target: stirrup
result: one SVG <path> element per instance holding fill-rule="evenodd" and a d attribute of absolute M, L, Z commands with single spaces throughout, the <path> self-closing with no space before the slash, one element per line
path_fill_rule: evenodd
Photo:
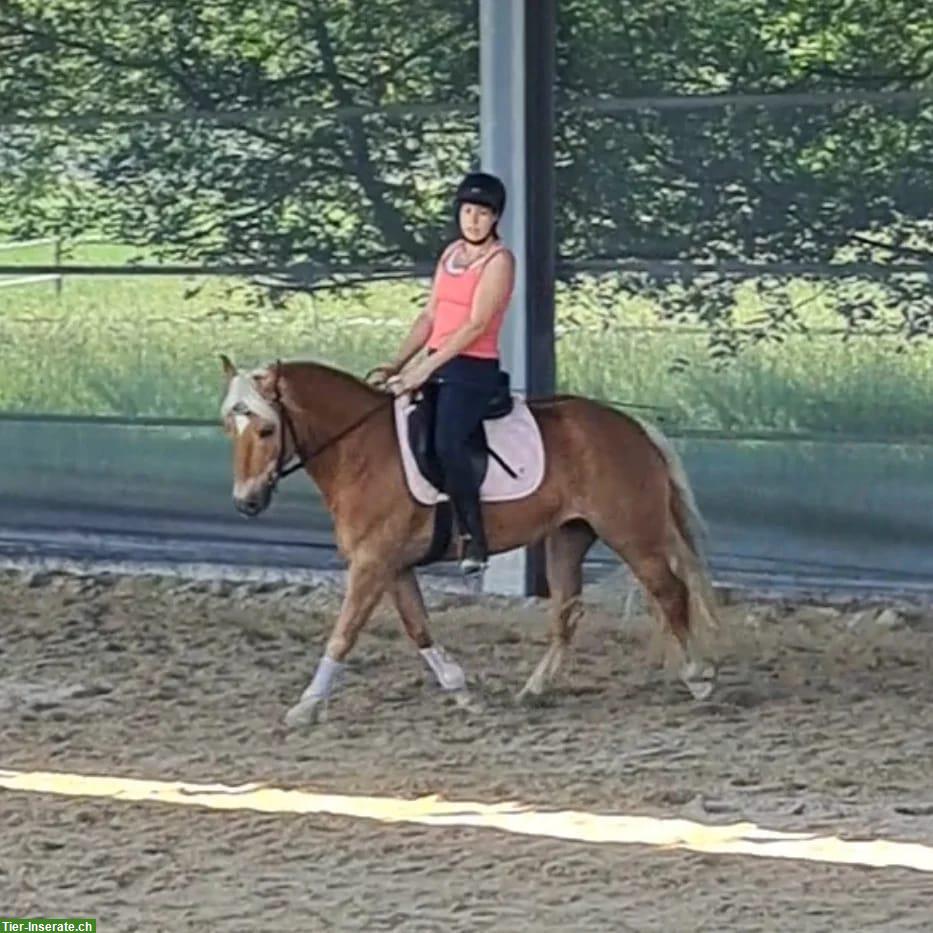
<path fill-rule="evenodd" d="M 464 575 L 471 575 L 483 572 L 488 565 L 488 558 L 484 556 L 479 556 L 469 553 L 474 540 L 469 536 L 461 536 L 461 542 L 459 568 Z"/>
<path fill-rule="evenodd" d="M 483 561 L 478 558 L 472 557 L 465 557 L 460 561 L 459 566 L 461 572 L 466 576 L 472 576 L 484 572 L 488 565 L 488 561 Z"/>

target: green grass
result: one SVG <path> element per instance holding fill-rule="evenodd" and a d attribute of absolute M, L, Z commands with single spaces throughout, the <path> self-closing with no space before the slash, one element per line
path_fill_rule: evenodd
<path fill-rule="evenodd" d="M 0 410 L 215 418 L 221 387 L 218 353 L 224 352 L 246 366 L 280 355 L 314 357 L 360 374 L 395 351 L 424 297 L 422 286 L 386 283 L 348 294 L 291 295 L 280 309 L 257 303 L 250 288 L 227 294 L 227 282 L 216 279 L 198 282 L 169 278 L 67 278 L 59 297 L 52 282 L 0 288 Z M 667 428 L 812 431 L 875 434 L 933 434 L 933 345 L 928 341 L 906 346 L 899 339 L 793 335 L 780 344 L 764 343 L 748 347 L 723 366 L 711 360 L 705 334 L 665 325 L 648 301 L 614 299 L 580 288 L 558 293 L 558 364 L 560 388 L 614 401 L 661 407 Z M 134 251 L 119 247 L 85 245 L 69 257 L 72 262 L 123 263 Z M 831 301 L 805 300 L 806 323 L 812 327 L 840 326 Z M 49 246 L 0 252 L 0 263 L 43 263 L 52 259 Z M 754 319 L 763 309 L 751 285 L 735 307 L 736 323 Z M 195 283 L 203 286 L 195 297 L 185 297 Z M 641 326 L 665 328 L 660 332 L 639 331 Z M 794 285 L 805 297 L 808 285 Z"/>

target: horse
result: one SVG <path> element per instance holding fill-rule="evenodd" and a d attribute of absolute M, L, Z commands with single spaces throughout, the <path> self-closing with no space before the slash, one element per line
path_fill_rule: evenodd
<path fill-rule="evenodd" d="M 448 650 L 434 641 L 416 572 L 431 552 L 436 508 L 417 501 L 407 488 L 391 392 L 343 370 L 316 361 L 278 361 L 243 372 L 221 354 L 226 390 L 220 407 L 221 423 L 232 441 L 233 501 L 238 512 L 254 518 L 268 507 L 281 478 L 302 469 L 317 487 L 332 518 L 336 545 L 348 568 L 342 605 L 312 679 L 284 718 L 290 730 L 322 720 L 338 679 L 367 620 L 386 593 L 390 595 L 405 631 L 442 688 L 467 707 L 472 702 L 463 668 Z M 517 697 L 523 700 L 540 698 L 560 671 L 582 615 L 582 563 L 591 546 L 600 538 L 630 567 L 680 662 L 679 676 L 696 700 L 708 698 L 715 686 L 718 668 L 703 647 L 704 638 L 720 629 L 719 611 L 699 537 L 706 532 L 682 463 L 666 437 L 653 425 L 597 400 L 576 394 L 524 400 L 539 429 L 546 461 L 540 485 L 530 494 L 513 501 L 482 501 L 490 555 L 544 542 L 547 585 L 552 606 L 548 648 Z M 449 541 L 437 560 L 456 560 L 456 542 Z"/>

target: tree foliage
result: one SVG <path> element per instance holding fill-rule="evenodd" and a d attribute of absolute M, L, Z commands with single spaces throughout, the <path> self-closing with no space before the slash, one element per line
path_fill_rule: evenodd
<path fill-rule="evenodd" d="M 258 5 L 241 0 L 6 0 L 0 7 L 0 155 L 8 167 L 0 181 L 0 230 L 16 235 L 98 229 L 108 236 L 159 248 L 166 257 L 287 264 L 430 262 L 449 227 L 451 185 L 475 160 L 477 148 L 478 4 L 433 0 L 272 0 Z M 894 260 L 929 258 L 933 193 L 933 99 L 688 107 L 642 106 L 611 114 L 592 107 L 594 98 L 653 99 L 673 96 L 933 91 L 933 16 L 913 0 L 656 0 L 633 5 L 611 0 L 561 0 L 559 25 L 558 240 L 562 260 L 621 259 L 828 263 L 846 259 Z M 667 310 L 721 323 L 735 283 L 721 276 L 673 290 L 653 274 L 619 279 L 619 288 L 663 294 Z M 910 330 L 926 331 L 931 313 L 926 276 L 885 279 L 885 299 L 901 306 Z M 775 285 L 768 328 L 795 317 Z M 870 317 L 872 304 L 855 293 L 842 304 L 853 321 Z M 126 117 L 157 111 L 188 117 L 135 123 Z M 391 108 L 426 104 L 428 111 L 402 115 Z M 111 122 L 75 119 L 104 114 Z"/>
<path fill-rule="evenodd" d="M 22 157 L 12 187 L 22 210 L 6 210 L 8 228 L 29 233 L 56 225 L 45 206 L 33 212 L 31 198 L 37 178 L 53 201 L 83 179 L 97 204 L 96 218 L 109 236 L 164 247 L 167 253 L 203 260 L 260 261 L 271 263 L 416 260 L 433 255 L 440 229 L 449 218 L 439 209 L 453 178 L 470 164 L 475 126 L 446 113 L 426 118 L 374 115 L 340 120 L 327 113 L 339 107 L 379 108 L 413 102 L 454 103 L 467 99 L 477 79 L 475 10 L 440 0 L 364 4 L 282 0 L 258 5 L 239 0 L 137 2 L 89 0 L 16 0 L 0 12 L 0 41 L 4 53 L 0 89 L 4 116 L 50 117 L 48 125 L 6 128 L 7 145 Z M 120 115 L 188 111 L 189 119 L 163 122 L 54 123 L 57 118 L 79 115 Z M 204 114 L 250 112 L 218 122 Z M 70 229 L 67 210 L 57 220 Z M 276 115 L 283 109 L 299 116 Z"/>

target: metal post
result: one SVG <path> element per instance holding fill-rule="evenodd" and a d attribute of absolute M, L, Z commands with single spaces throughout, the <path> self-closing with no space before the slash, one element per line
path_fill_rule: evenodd
<path fill-rule="evenodd" d="M 525 270 L 526 330 L 525 337 L 526 385 L 530 396 L 537 397 L 552 395 L 555 390 L 556 373 L 555 350 L 555 241 L 554 88 L 556 81 L 556 0 L 525 0 L 525 129 L 526 239 Z M 543 543 L 530 549 L 526 566 L 526 595 L 548 596 Z"/>
<path fill-rule="evenodd" d="M 61 236 L 55 237 L 54 248 L 54 265 L 60 268 L 62 264 L 63 250 L 63 245 Z M 60 272 L 56 274 L 55 283 L 56 296 L 60 299 L 63 285 L 63 274 Z"/>
<path fill-rule="evenodd" d="M 481 166 L 502 178 L 508 190 L 508 204 L 500 230 L 516 257 L 518 271 L 512 302 L 502 331 L 503 365 L 510 372 L 514 392 L 531 395 L 547 395 L 554 390 L 553 86 L 554 82 L 556 0 L 480 0 Z M 536 546 L 492 558 L 484 583 L 486 591 L 522 595 L 545 595 L 543 548 Z"/>

